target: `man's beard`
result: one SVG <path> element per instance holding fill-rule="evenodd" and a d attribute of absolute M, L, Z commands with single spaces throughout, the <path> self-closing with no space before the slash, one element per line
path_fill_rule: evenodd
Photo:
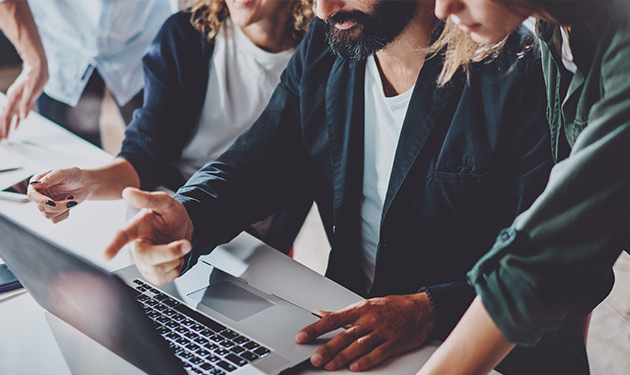
<path fill-rule="evenodd" d="M 391 43 L 399 36 L 415 16 L 418 5 L 418 0 L 380 0 L 374 7 L 370 14 L 359 11 L 340 11 L 330 16 L 326 21 L 329 26 L 327 33 L 327 40 L 335 53 L 340 56 L 347 59 L 362 60 Z M 357 24 L 349 30 L 340 30 L 334 25 L 346 21 L 353 21 Z"/>

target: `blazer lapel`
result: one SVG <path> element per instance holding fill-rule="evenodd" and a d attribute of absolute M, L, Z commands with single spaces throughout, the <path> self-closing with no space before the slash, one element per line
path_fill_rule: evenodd
<path fill-rule="evenodd" d="M 334 201 L 335 221 L 338 225 L 341 218 L 337 217 L 345 212 L 360 201 L 361 186 L 363 175 L 364 94 L 365 62 L 348 61 L 338 58 L 332 68 L 326 89 L 326 115 L 333 171 L 334 189 Z"/>
<path fill-rule="evenodd" d="M 356 260 L 360 251 L 361 227 L 360 212 L 362 195 L 364 135 L 364 96 L 365 62 L 348 61 L 338 58 L 332 68 L 326 89 L 326 115 L 333 175 L 333 202 L 334 208 L 333 245 L 334 249 L 330 254 L 327 276 L 357 293 L 364 293 L 365 280 L 359 264 Z"/>
<path fill-rule="evenodd" d="M 437 87 L 436 81 L 441 69 L 438 57 L 426 61 L 420 73 L 413 93 L 410 102 L 400 135 L 388 188 L 384 204 L 381 220 L 381 226 L 399 190 L 406 178 L 411 168 L 421 152 L 432 132 L 437 125 L 445 108 L 454 95 L 461 92 L 465 81 L 461 74 L 456 75 L 448 84 L 442 87 Z"/>

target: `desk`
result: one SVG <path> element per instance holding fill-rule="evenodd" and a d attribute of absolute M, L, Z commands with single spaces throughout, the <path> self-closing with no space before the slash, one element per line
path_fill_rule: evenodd
<path fill-rule="evenodd" d="M 311 311 L 340 309 L 362 298 L 278 252 L 261 244 L 249 235 L 245 234 L 201 259 L 227 272 L 245 279 L 250 284 L 268 293 L 272 293 Z M 24 290 L 0 295 L 0 359 L 3 374 L 71 374 L 46 320 L 44 311 Z M 123 201 L 85 202 L 73 209 L 69 219 L 59 224 L 52 224 L 41 216 L 32 203 L 19 203 L 0 200 L 0 210 L 25 225 L 112 271 L 131 264 L 131 256 L 123 250 L 112 262 L 104 262 L 100 256 L 100 252 L 116 231 L 127 219 L 127 208 Z M 11 151 L 24 167 L 20 170 L 0 174 L 0 186 L 5 187 L 25 177 L 45 170 L 74 166 L 86 168 L 99 166 L 111 160 L 111 156 L 35 114 L 31 114 L 23 123 L 9 144 L 0 145 L 2 149 Z M 375 374 L 414 374 L 437 347 L 434 343 L 407 354 L 391 359 L 369 372 Z M 299 280 L 306 287 L 298 288 L 285 280 Z M 326 372 L 312 369 L 303 374 L 321 374 Z M 336 374 L 350 374 L 349 370 L 340 370 Z M 268 272 L 270 264 L 274 264 L 273 275 Z M 4 96 L 0 96 L 0 108 L 4 101 Z"/>

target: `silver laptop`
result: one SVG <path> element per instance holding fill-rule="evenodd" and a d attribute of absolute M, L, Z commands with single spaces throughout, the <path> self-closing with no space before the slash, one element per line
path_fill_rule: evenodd
<path fill-rule="evenodd" d="M 272 374 L 287 372 L 306 364 L 308 359 L 322 341 L 307 346 L 295 343 L 294 335 L 298 330 L 318 319 L 315 315 L 280 298 L 252 287 L 242 280 L 207 265 L 201 266 L 203 283 L 196 276 L 194 284 L 181 288 L 172 283 L 162 288 L 157 288 L 144 281 L 134 266 L 127 267 L 113 274 L 72 252 L 61 247 L 0 213 L 0 255 L 37 302 L 48 311 L 141 370 L 150 374 Z"/>

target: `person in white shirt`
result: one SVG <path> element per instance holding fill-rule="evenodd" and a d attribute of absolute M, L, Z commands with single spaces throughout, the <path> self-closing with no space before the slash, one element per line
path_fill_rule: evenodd
<path fill-rule="evenodd" d="M 87 140 L 99 146 L 101 142 L 98 126 L 101 102 L 106 88 L 111 92 L 126 123 L 130 123 L 133 111 L 142 105 L 143 77 L 141 59 L 165 19 L 177 9 L 177 0 L 144 0 L 138 1 L 116 0 L 0 0 L 0 26 L 17 49 L 24 61 L 23 72 L 8 91 L 8 103 L 0 119 L 0 139 L 6 138 L 12 124 L 15 128 L 26 115 L 36 101 L 38 110 L 41 114 Z"/>

